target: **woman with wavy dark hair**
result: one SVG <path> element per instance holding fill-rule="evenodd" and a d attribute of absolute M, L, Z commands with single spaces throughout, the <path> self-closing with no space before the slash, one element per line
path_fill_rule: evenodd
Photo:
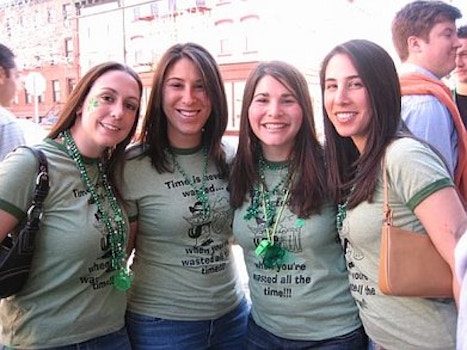
<path fill-rule="evenodd" d="M 139 144 L 129 151 L 125 169 L 126 189 L 124 194 L 131 218 L 131 231 L 135 238 L 135 255 L 132 267 L 135 274 L 134 287 L 130 290 L 127 320 L 133 349 L 241 349 L 249 307 L 237 274 L 231 245 L 232 237 L 231 225 L 232 215 L 227 186 L 228 166 L 233 154 L 221 141 L 227 124 L 228 112 L 223 82 L 216 61 L 206 49 L 194 43 L 172 45 L 164 54 L 158 63 L 154 76 L 150 98 Z"/>

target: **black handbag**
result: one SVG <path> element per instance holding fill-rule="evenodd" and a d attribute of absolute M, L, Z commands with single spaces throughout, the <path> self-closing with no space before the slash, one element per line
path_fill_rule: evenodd
<path fill-rule="evenodd" d="M 16 227 L 14 233 L 9 233 L 5 239 L 1 242 L 0 251 L 0 298 L 4 298 L 12 295 L 18 292 L 24 285 L 28 277 L 31 266 L 35 244 L 35 234 L 39 230 L 43 209 L 43 202 L 49 191 L 49 181 L 47 161 L 46 157 L 42 151 L 38 149 L 28 147 L 33 151 L 39 162 L 38 172 L 36 178 L 34 196 L 31 204 L 27 212 L 27 220 L 21 222 L 22 227 Z"/>

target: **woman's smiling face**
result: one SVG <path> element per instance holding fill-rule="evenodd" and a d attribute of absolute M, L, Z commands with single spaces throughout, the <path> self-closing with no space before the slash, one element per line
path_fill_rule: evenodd
<path fill-rule="evenodd" d="M 288 159 L 293 148 L 296 136 L 302 124 L 303 118 L 303 114 L 302 109 L 297 99 L 288 87 L 270 75 L 266 75 L 259 80 L 256 86 L 254 93 L 253 98 L 248 110 L 248 118 L 253 132 L 260 140 L 265 158 L 272 161 L 282 161 Z"/>
<path fill-rule="evenodd" d="M 211 113 L 212 107 L 201 73 L 193 61 L 187 58 L 181 58 L 168 69 L 164 82 L 163 93 L 163 110 L 167 117 L 168 129 L 168 137 L 171 145 L 180 148 L 190 148 L 198 146 L 201 142 L 202 134 L 202 130 L 208 119 Z"/>
<path fill-rule="evenodd" d="M 354 65 L 347 54 L 337 54 L 329 60 L 325 71 L 324 104 L 328 117 L 334 126 L 338 134 L 344 137 L 351 137 L 357 148 L 362 152 L 366 143 L 372 111 L 367 90 L 362 81 Z"/>

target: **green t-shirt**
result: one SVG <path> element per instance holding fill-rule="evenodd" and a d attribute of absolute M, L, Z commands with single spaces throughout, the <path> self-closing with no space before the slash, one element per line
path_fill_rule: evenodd
<path fill-rule="evenodd" d="M 252 304 L 252 316 L 258 325 L 277 336 L 289 339 L 316 341 L 341 336 L 361 327 L 357 307 L 350 293 L 343 250 L 339 242 L 335 224 L 336 214 L 334 206 L 327 204 L 322 207 L 320 214 L 312 215 L 303 222 L 297 220 L 297 216 L 290 211 L 288 205 L 284 207 L 283 214 L 279 215 L 284 193 L 279 185 L 279 190 L 270 195 L 270 201 L 276 205 L 276 215 L 280 217 L 277 226 L 276 240 L 287 252 L 285 262 L 273 270 L 264 268 L 263 259 L 255 254 L 255 249 L 260 241 L 266 238 L 264 219 L 261 204 L 259 215 L 248 220 L 243 219 L 251 201 L 245 202 L 242 207 L 235 211 L 233 228 L 236 239 L 243 249 L 249 280 L 249 285 Z M 266 186 L 272 191 L 281 180 L 283 170 L 273 170 L 265 169 Z"/>
<path fill-rule="evenodd" d="M 134 260 L 132 266 L 135 276 L 133 286 L 129 294 L 129 310 L 136 313 L 165 319 L 184 320 L 201 320 L 217 318 L 234 309 L 243 298 L 244 294 L 237 272 L 231 245 L 232 236 L 231 225 L 233 212 L 229 204 L 229 195 L 227 189 L 227 179 L 221 177 L 212 161 L 208 161 L 206 181 L 211 215 L 204 220 L 200 210 L 202 206 L 197 202 L 194 189 L 179 171 L 159 174 L 151 164 L 149 156 L 130 158 L 125 167 L 123 193 L 131 220 L 137 220 L 139 230 L 136 238 Z M 200 187 L 202 183 L 203 154 L 202 150 L 190 150 L 183 152 L 174 150 L 178 162 L 187 176 L 194 180 L 195 186 Z"/>
<path fill-rule="evenodd" d="M 382 173 L 371 203 L 363 202 L 353 209 L 348 211 L 344 221 L 341 236 L 345 249 L 349 272 L 352 294 L 359 305 L 360 315 L 368 335 L 377 343 L 387 349 L 399 349 L 410 350 L 429 349 L 446 350 L 455 348 L 455 336 L 457 311 L 453 299 L 427 299 L 411 297 L 394 297 L 383 295 L 378 288 L 378 272 L 381 229 L 383 217 L 383 190 Z M 442 188 L 453 185 L 448 172 L 439 158 L 426 146 L 411 138 L 404 138 L 395 141 L 388 147 L 385 159 L 389 185 L 389 202 L 394 213 L 394 225 L 410 230 L 426 234 L 422 225 L 412 210 L 427 197 Z"/>
<path fill-rule="evenodd" d="M 49 140 L 39 146 L 47 156 L 50 181 L 50 191 L 44 202 L 44 212 L 40 230 L 36 236 L 36 247 L 30 276 L 24 288 L 16 295 L 2 300 L 0 304 L 0 343 L 14 347 L 35 349 L 57 347 L 81 342 L 116 331 L 124 326 L 124 315 L 126 307 L 126 294 L 113 288 L 110 267 L 108 235 L 95 204 L 90 201 L 91 196 L 87 191 L 81 180 L 75 163 L 67 154 L 63 145 Z M 7 157 L 0 165 L 0 208 L 20 218 L 24 216 L 31 198 L 37 171 L 37 161 L 30 150 L 21 148 Z M 86 168 L 101 197 L 105 199 L 95 160 L 86 159 Z M 128 221 L 125 214 L 126 232 L 128 232 Z M 108 208 L 107 202 L 103 199 L 103 206 Z"/>

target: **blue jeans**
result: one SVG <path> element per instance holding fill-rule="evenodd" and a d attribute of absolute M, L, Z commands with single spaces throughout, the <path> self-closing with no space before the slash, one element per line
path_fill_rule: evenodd
<path fill-rule="evenodd" d="M 309 349 L 330 350 L 363 350 L 367 348 L 367 337 L 363 327 L 344 335 L 318 341 L 312 341 L 292 340 L 279 337 L 274 335 L 256 324 L 250 315 L 248 322 L 246 343 L 243 349 L 250 350 L 280 350 L 284 349 L 293 350 L 305 350 Z"/>
<path fill-rule="evenodd" d="M 132 347 L 133 350 L 235 350 L 239 350 L 243 344 L 246 332 L 246 325 L 250 307 L 245 298 L 236 308 L 220 318 L 212 320 L 190 321 L 169 320 L 151 317 L 138 314 L 128 311 L 126 317 L 128 330 Z"/>
<path fill-rule="evenodd" d="M 84 342 L 60 347 L 49 348 L 46 350 L 131 350 L 131 347 L 126 327 L 124 327 L 116 332 L 112 333 L 89 340 Z M 9 347 L 0 345 L 0 350 L 19 350 L 22 348 Z"/>

